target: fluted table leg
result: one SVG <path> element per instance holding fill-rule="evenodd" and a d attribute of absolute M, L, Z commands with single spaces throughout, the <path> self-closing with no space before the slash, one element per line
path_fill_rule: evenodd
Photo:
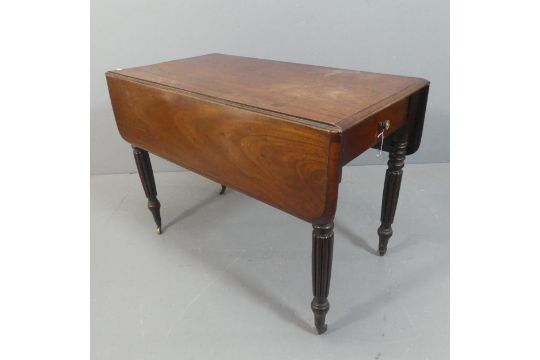
<path fill-rule="evenodd" d="M 329 292 L 332 262 L 333 242 L 334 238 L 333 227 L 333 222 L 325 225 L 313 225 L 312 244 L 312 261 L 313 299 L 311 303 L 311 307 L 314 314 L 315 326 L 318 333 L 321 334 L 325 332 L 327 328 L 325 321 L 326 315 L 329 309 L 329 303 L 327 299 Z"/>
<path fill-rule="evenodd" d="M 148 201 L 148 207 L 152 214 L 157 227 L 157 233 L 161 235 L 161 228 L 160 203 L 157 198 L 157 194 L 154 176 L 148 152 L 142 149 L 132 146 L 135 160 L 143 188 Z"/>
<path fill-rule="evenodd" d="M 389 154 L 388 168 L 386 172 L 381 211 L 381 224 L 378 229 L 379 241 L 379 252 L 382 257 L 386 253 L 388 242 L 393 233 L 391 226 L 393 222 L 398 200 L 406 153 L 408 132 L 403 128 L 393 135 L 392 149 Z"/>

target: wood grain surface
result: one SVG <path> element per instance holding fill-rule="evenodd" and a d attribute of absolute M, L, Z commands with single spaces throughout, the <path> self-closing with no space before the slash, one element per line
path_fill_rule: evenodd
<path fill-rule="evenodd" d="M 358 156 L 375 144 L 379 143 L 380 138 L 378 136 L 382 130 L 381 124 L 387 120 L 389 124 L 389 128 L 384 131 L 383 135 L 387 140 L 388 143 L 389 136 L 402 127 L 405 122 L 409 103 L 409 98 L 401 100 L 363 120 L 356 123 L 343 132 L 341 164 L 344 165 Z"/>
<path fill-rule="evenodd" d="M 308 65 L 219 54 L 211 54 L 201 56 L 116 71 L 116 73 L 142 80 L 237 103 L 252 107 L 332 125 L 345 129 L 398 101 L 409 96 L 429 83 L 424 79 Z"/>
<path fill-rule="evenodd" d="M 314 224 L 326 224 L 332 221 L 336 207 L 341 167 L 380 142 L 381 123 L 387 121 L 390 127 L 383 132 L 386 139 L 383 149 L 389 151 L 392 134 L 402 128 L 410 134 L 407 154 L 415 152 L 420 146 L 429 82 L 423 79 L 217 54 L 211 54 L 129 69 L 111 71 L 106 74 L 117 125 L 122 137 L 133 145 L 176 163 L 222 184 L 233 188 Z"/>
<path fill-rule="evenodd" d="M 335 211 L 340 167 L 339 163 L 340 135 L 338 131 L 299 123 L 236 107 L 210 101 L 179 90 L 162 88 L 107 73 L 107 79 L 114 112 L 120 134 L 127 142 L 178 164 L 222 184 L 226 185 L 312 223 L 326 223 L 333 218 Z"/>

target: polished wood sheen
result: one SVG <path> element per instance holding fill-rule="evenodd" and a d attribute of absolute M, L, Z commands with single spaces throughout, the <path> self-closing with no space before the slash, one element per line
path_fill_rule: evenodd
<path fill-rule="evenodd" d="M 134 147 L 135 159 L 152 214 L 159 228 L 161 224 L 158 200 L 148 152 L 171 161 L 221 184 L 221 195 L 227 187 L 234 189 L 313 224 L 313 295 L 312 308 L 318 333 L 325 332 L 333 246 L 333 226 L 342 167 L 371 147 L 379 148 L 390 153 L 384 191 L 379 233 L 381 254 L 385 253 L 396 208 L 405 157 L 417 151 L 420 145 L 430 82 L 424 79 L 218 54 L 210 54 L 152 65 L 106 72 L 106 77 L 117 126 L 121 136 Z"/>
<path fill-rule="evenodd" d="M 411 94 L 425 86 L 428 82 L 423 79 L 307 65 L 218 54 L 211 54 L 197 57 L 166 62 L 158 64 L 122 70 L 117 73 L 134 78 L 228 101 L 323 123 L 347 127 L 357 122 L 359 118 L 364 118 Z"/>
<path fill-rule="evenodd" d="M 339 164 L 339 138 L 337 130 L 306 125 L 259 113 L 198 98 L 191 95 L 128 80 L 112 74 L 108 79 L 111 97 L 118 128 L 123 138 L 130 143 L 176 163 L 227 186 L 236 189 L 312 223 L 324 223 L 333 217 L 336 207 Z"/>

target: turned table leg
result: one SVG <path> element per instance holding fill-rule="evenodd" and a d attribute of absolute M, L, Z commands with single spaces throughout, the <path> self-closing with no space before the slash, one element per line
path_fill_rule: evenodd
<path fill-rule="evenodd" d="M 318 333 L 321 334 L 325 332 L 327 328 L 325 321 L 326 315 L 329 309 L 329 303 L 327 299 L 329 293 L 329 289 L 331 273 L 333 245 L 334 236 L 333 229 L 333 222 L 325 225 L 313 225 L 312 242 L 312 275 L 313 299 L 311 303 L 311 307 L 314 314 L 315 326 Z"/>
<path fill-rule="evenodd" d="M 393 233 L 391 226 L 393 222 L 398 200 L 406 153 L 408 132 L 404 128 L 393 135 L 392 149 L 389 154 L 388 167 L 386 173 L 383 194 L 381 213 L 381 224 L 378 229 L 379 241 L 379 252 L 382 257 L 386 253 L 388 242 Z"/>
<path fill-rule="evenodd" d="M 132 146 L 135 160 L 143 188 L 148 201 L 148 207 L 152 214 L 157 227 L 157 233 L 161 235 L 161 227 L 160 204 L 157 198 L 157 194 L 154 176 L 148 152 L 142 149 Z"/>

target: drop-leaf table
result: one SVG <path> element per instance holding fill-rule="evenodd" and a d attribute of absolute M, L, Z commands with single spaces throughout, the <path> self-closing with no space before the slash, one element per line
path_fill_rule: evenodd
<path fill-rule="evenodd" d="M 221 193 L 230 187 L 312 224 L 312 259 L 313 299 L 311 304 L 317 332 L 322 334 L 326 329 L 325 317 L 329 309 L 328 299 L 333 249 L 333 221 L 336 210 L 342 167 L 371 147 L 390 153 L 384 184 L 380 226 L 378 230 L 380 255 L 385 255 L 398 199 L 405 156 L 416 152 L 421 140 L 429 83 L 423 79 L 217 54 L 210 54 L 147 66 L 109 71 L 106 76 L 116 122 L 121 136 L 132 145 L 138 171 L 157 229 L 161 233 L 160 205 L 148 152 L 171 161 L 221 184 Z"/>

